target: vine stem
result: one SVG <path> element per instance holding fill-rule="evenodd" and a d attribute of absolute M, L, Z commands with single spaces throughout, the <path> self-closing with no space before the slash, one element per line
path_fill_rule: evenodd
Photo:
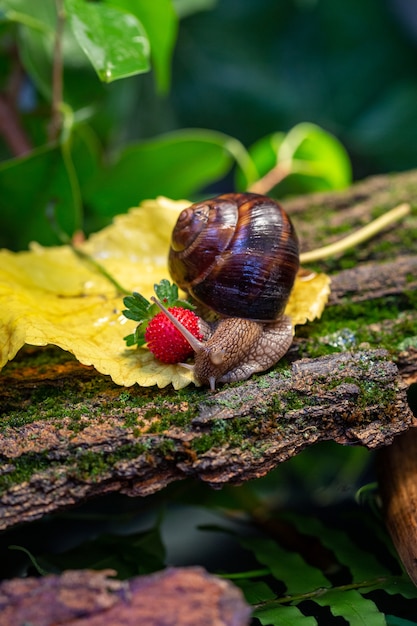
<path fill-rule="evenodd" d="M 391 577 L 380 577 L 372 580 L 331 587 L 323 587 L 301 594 L 297 594 L 288 596 L 284 596 L 263 602 L 254 605 L 254 608 L 258 608 L 278 606 L 310 599 L 324 595 L 328 592 L 341 591 L 347 591 L 378 586 L 382 583 L 390 582 L 394 582 L 399 579 L 396 575 Z"/>
<path fill-rule="evenodd" d="M 349 249 L 358 245 L 371 238 L 387 227 L 397 222 L 410 213 L 412 207 L 407 203 L 402 203 L 360 229 L 340 240 L 326 246 L 302 253 L 300 256 L 300 264 L 306 264 L 314 261 L 323 260 L 330 257 L 344 252 Z"/>
<path fill-rule="evenodd" d="M 76 246 L 66 232 L 61 229 L 57 221 L 55 211 L 55 205 L 51 202 L 46 209 L 47 217 L 53 229 L 61 244 L 68 246 L 77 257 L 91 266 L 100 274 L 114 286 L 118 294 L 123 295 L 130 295 L 131 292 L 125 288 L 107 271 L 105 267 L 93 258 L 92 256 Z"/>
<path fill-rule="evenodd" d="M 270 191 L 274 187 L 287 177 L 291 172 L 290 166 L 283 163 L 278 163 L 262 177 L 256 181 L 248 187 L 248 192 L 257 193 L 263 195 Z"/>
<path fill-rule="evenodd" d="M 116 289 L 118 295 L 130 295 L 132 292 L 124 288 L 102 265 L 91 256 L 75 246 L 70 240 L 67 245 L 71 248 L 75 255 L 82 260 L 90 264 L 93 268 L 113 285 Z"/>
<path fill-rule="evenodd" d="M 62 48 L 62 40 L 65 21 L 65 14 L 63 4 L 63 0 L 55 0 L 57 17 L 55 34 L 53 62 L 52 79 L 52 114 L 49 129 L 49 141 L 57 141 L 60 132 L 62 121 L 62 112 L 61 108 L 63 99 L 63 71 Z"/>

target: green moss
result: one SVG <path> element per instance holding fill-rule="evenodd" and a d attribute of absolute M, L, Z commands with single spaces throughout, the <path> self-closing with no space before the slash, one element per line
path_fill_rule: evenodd
<path fill-rule="evenodd" d="M 175 453 L 176 449 L 176 445 L 173 439 L 166 437 L 159 441 L 158 444 L 157 449 L 158 453 L 165 457 L 171 457 L 173 453 Z"/>
<path fill-rule="evenodd" d="M 248 418 L 241 418 L 237 420 L 212 420 L 210 433 L 205 433 L 191 442 L 191 447 L 196 453 L 203 454 L 213 448 L 222 446 L 227 444 L 231 447 L 237 447 L 244 448 L 246 438 L 250 438 L 250 434 L 257 422 Z"/>
<path fill-rule="evenodd" d="M 236 394 L 235 395 L 231 395 L 226 398 L 221 397 L 214 400 L 214 405 L 219 406 L 221 406 L 232 410 L 237 408 L 241 406 L 242 401 L 240 396 Z"/>
<path fill-rule="evenodd" d="M 2 372 L 7 375 L 19 370 L 23 367 L 26 369 L 32 367 L 38 369 L 42 374 L 44 366 L 56 365 L 76 361 L 75 357 L 66 351 L 50 346 L 43 348 L 24 346 L 18 353 L 13 360 L 8 363 L 3 369 Z"/>
<path fill-rule="evenodd" d="M 259 390 L 260 389 L 268 389 L 271 385 L 271 383 L 268 379 L 264 377 L 260 377 L 258 383 Z"/>
<path fill-rule="evenodd" d="M 39 401 L 39 397 L 43 395 L 44 389 L 35 402 L 34 398 L 24 409 L 13 410 L 2 416 L 0 423 L 0 432 L 6 432 L 10 428 L 20 428 L 35 421 L 53 421 L 54 425 L 58 427 L 65 420 L 66 427 L 75 432 L 79 432 L 89 425 L 89 419 L 95 418 L 102 414 L 102 409 L 98 406 L 93 407 L 87 402 L 82 402 L 76 401 L 77 396 L 69 393 L 65 394 L 65 402 L 61 404 L 59 400 L 62 393 L 62 389 L 59 394 L 53 394 L 48 396 Z"/>
<path fill-rule="evenodd" d="M 283 405 L 285 412 L 301 410 L 306 404 L 306 401 L 308 401 L 308 398 L 306 398 L 305 394 L 300 394 L 294 390 L 290 390 L 281 394 L 280 399 L 281 405 Z"/>
<path fill-rule="evenodd" d="M 100 452 L 100 453 L 88 451 L 83 451 L 77 460 L 77 465 L 73 472 L 73 476 L 80 480 L 86 481 L 87 480 L 94 480 L 106 473 L 111 468 L 114 463 L 112 455 L 106 455 Z"/>
<path fill-rule="evenodd" d="M 47 453 L 40 454 L 27 454 L 13 460 L 8 467 L 3 468 L 0 478 L 0 494 L 7 490 L 12 486 L 16 484 L 20 484 L 30 480 L 34 473 L 49 470 L 52 465 Z"/>
<path fill-rule="evenodd" d="M 198 412 L 198 406 L 201 400 L 201 392 L 198 396 L 191 394 L 185 401 L 185 394 L 181 394 L 180 399 L 172 391 L 171 398 L 153 402 L 151 407 L 144 412 L 144 419 L 152 422 L 148 432 L 153 433 L 162 433 L 174 426 L 186 429 Z"/>
<path fill-rule="evenodd" d="M 404 293 L 404 297 L 407 298 L 408 305 L 411 310 L 416 310 L 417 308 L 417 290 L 412 291 L 407 289 Z"/>
<path fill-rule="evenodd" d="M 346 303 L 336 307 L 330 307 L 325 310 L 320 320 L 301 327 L 297 330 L 297 337 L 308 339 L 300 344 L 300 356 L 313 358 L 351 348 L 357 348 L 362 344 L 367 345 L 372 348 L 384 348 L 393 352 L 399 343 L 407 336 L 413 336 L 417 334 L 417 316 L 413 313 L 406 313 L 417 309 L 417 297 L 416 292 L 402 294 L 397 297 L 389 297 L 361 303 Z M 351 345 L 347 345 L 346 336 L 349 332 L 352 336 Z"/>
<path fill-rule="evenodd" d="M 69 459 L 68 464 L 73 467 L 71 473 L 76 479 L 84 481 L 96 480 L 105 476 L 108 472 L 113 470 L 117 463 L 121 462 L 134 460 L 150 450 L 151 445 L 153 454 L 159 453 L 165 456 L 167 449 L 171 450 L 175 449 L 175 444 L 171 445 L 168 441 L 163 440 L 160 445 L 152 446 L 151 441 L 141 442 L 131 445 L 124 445 L 111 453 L 86 451 L 79 452 L 73 460 Z"/>
<path fill-rule="evenodd" d="M 358 403 L 361 408 L 365 409 L 375 405 L 381 408 L 390 406 L 396 401 L 396 393 L 394 389 L 387 389 L 383 383 L 378 383 L 374 381 L 362 380 L 359 385 L 361 392 Z"/>
<path fill-rule="evenodd" d="M 142 424 L 143 424 L 143 420 L 138 420 L 138 417 L 137 412 L 132 412 L 130 413 L 125 413 L 123 417 L 124 417 L 124 422 L 123 424 L 124 428 L 129 429 L 136 428 Z"/>
<path fill-rule="evenodd" d="M 274 414 L 281 414 L 283 405 L 280 397 L 278 394 L 274 394 L 272 397 L 270 406 L 271 410 Z"/>
<path fill-rule="evenodd" d="M 131 401 L 132 401 L 132 397 L 129 391 L 124 391 L 120 393 L 119 398 L 120 403 L 126 405 L 130 405 Z"/>

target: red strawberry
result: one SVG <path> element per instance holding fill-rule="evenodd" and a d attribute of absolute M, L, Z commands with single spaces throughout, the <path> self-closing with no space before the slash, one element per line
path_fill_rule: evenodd
<path fill-rule="evenodd" d="M 148 348 L 158 360 L 169 364 L 181 362 L 193 354 L 193 350 L 188 342 L 174 326 L 164 313 L 160 312 L 154 317 L 149 322 L 145 332 L 145 339 Z M 168 309 L 200 342 L 203 338 L 199 326 L 199 318 L 193 311 L 179 307 L 169 307 Z"/>

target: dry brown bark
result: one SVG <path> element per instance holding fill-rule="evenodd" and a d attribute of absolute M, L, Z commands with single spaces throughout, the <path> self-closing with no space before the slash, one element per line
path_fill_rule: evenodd
<path fill-rule="evenodd" d="M 417 586 L 417 430 L 413 429 L 398 437 L 390 447 L 380 452 L 378 459 L 378 466 L 380 489 L 387 526 L 399 555 L 411 579 Z"/>
<path fill-rule="evenodd" d="M 308 328 L 297 337 L 287 359 L 290 364 L 236 386 L 226 386 L 213 394 L 203 388 L 181 391 L 132 388 L 127 391 L 115 385 L 107 378 L 63 355 L 57 359 L 56 351 L 47 349 L 45 362 L 39 365 L 39 350 L 24 350 L 13 365 L 5 369 L 0 379 L 0 405 L 3 418 L 0 435 L 0 529 L 30 521 L 98 495 L 113 492 L 144 496 L 161 489 L 172 481 L 191 477 L 206 481 L 215 487 L 263 476 L 278 464 L 316 442 L 331 439 L 341 444 L 357 444 L 373 448 L 390 445 L 396 435 L 417 424 L 407 401 L 406 388 L 417 379 L 417 350 L 411 346 L 387 352 L 365 344 L 352 346 L 351 350 L 316 358 L 301 359 L 302 352 L 311 342 Z M 387 297 L 403 298 L 404 293 L 416 294 L 417 259 L 396 230 L 380 236 L 382 241 L 390 240 L 389 259 L 366 263 L 359 262 L 353 269 L 332 272 L 332 288 L 329 307 L 335 309 L 350 303 L 369 302 Z M 341 194 L 307 197 L 288 203 L 296 219 L 316 205 L 338 209 L 355 224 L 368 219 L 374 197 L 379 206 L 390 206 L 417 194 L 417 176 L 416 172 L 405 175 L 373 179 Z M 306 228 L 302 238 L 304 247 L 312 247 L 318 232 L 333 220 L 343 219 L 337 212 L 332 219 L 318 213 L 315 233 Z M 398 320 L 389 317 L 377 323 L 365 320 L 375 337 L 396 331 Z M 400 319 L 415 323 L 417 314 L 412 304 L 405 302 Z M 368 243 L 357 255 L 366 255 L 373 247 Z M 317 341 L 324 344 L 329 341 L 324 331 Z M 414 227 L 415 218 L 411 216 L 409 224 Z"/>
<path fill-rule="evenodd" d="M 116 624 L 131 625 L 161 626 L 174 624 L 178 626 L 213 626 L 244 626 L 249 623 L 251 611 L 239 589 L 228 582 L 210 575 L 200 567 L 180 568 L 169 568 L 163 572 L 122 581 L 110 577 L 116 574 L 111 571 L 68 571 L 59 576 L 52 575 L 41 578 L 14 579 L 0 584 L 0 626 L 19 626 L 26 624 L 33 626 L 52 626 L 59 624 L 70 626 L 112 626 Z"/>

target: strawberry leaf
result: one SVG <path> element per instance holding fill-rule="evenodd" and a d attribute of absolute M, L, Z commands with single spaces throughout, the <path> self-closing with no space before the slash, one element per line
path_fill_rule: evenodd
<path fill-rule="evenodd" d="M 179 306 L 185 309 L 194 310 L 196 307 L 192 304 L 186 300 L 182 299 L 178 297 L 178 288 L 176 284 L 172 284 L 166 279 L 162 279 L 159 284 L 154 284 L 154 290 L 156 295 L 161 302 L 167 307 Z M 155 315 L 160 309 L 155 308 Z"/>
<path fill-rule="evenodd" d="M 135 291 L 132 296 L 127 296 L 122 300 L 127 309 L 123 311 L 124 316 L 132 320 L 136 321 L 141 322 L 147 319 L 150 319 L 149 310 L 152 304 L 147 300 L 140 294 Z"/>
<path fill-rule="evenodd" d="M 154 284 L 154 289 L 155 293 L 159 300 L 163 302 L 166 307 L 174 306 L 178 300 L 178 288 L 176 284 L 172 284 L 166 279 L 162 279 L 159 284 Z"/>
<path fill-rule="evenodd" d="M 141 322 L 137 327 L 133 333 L 123 338 L 126 343 L 127 347 L 131 346 L 136 345 L 140 347 L 146 343 L 144 336 L 147 325 L 147 321 L 146 323 Z"/>
<path fill-rule="evenodd" d="M 150 302 L 139 293 L 133 292 L 132 296 L 127 296 L 122 300 L 126 308 L 122 314 L 127 318 L 139 323 L 134 333 L 128 335 L 123 339 L 128 347 L 135 345 L 140 346 L 144 345 L 146 342 L 144 337 L 147 326 L 150 320 L 160 311 L 156 304 Z M 192 310 L 196 308 L 190 303 L 184 300 L 178 298 L 178 288 L 176 284 L 172 284 L 166 279 L 162 279 L 159 283 L 154 285 L 154 291 L 159 300 L 167 307 L 179 306 L 185 309 Z"/>

